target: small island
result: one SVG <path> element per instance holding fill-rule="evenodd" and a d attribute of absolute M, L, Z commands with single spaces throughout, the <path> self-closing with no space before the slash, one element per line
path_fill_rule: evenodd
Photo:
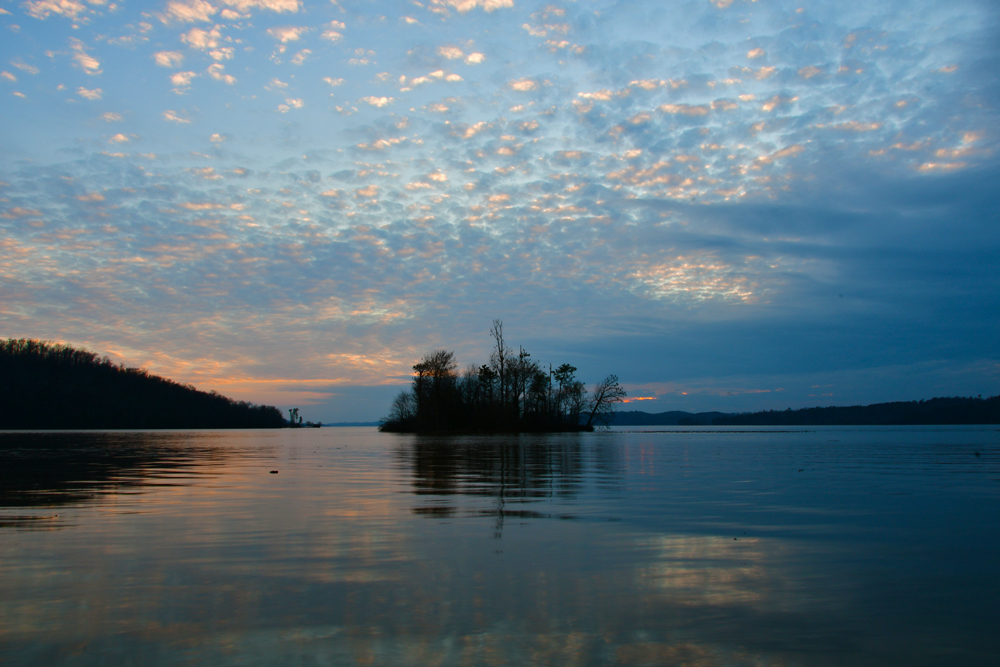
<path fill-rule="evenodd" d="M 380 422 L 379 431 L 406 433 L 487 433 L 592 431 L 595 425 L 606 423 L 613 413 L 614 406 L 625 398 L 626 394 L 615 375 L 610 375 L 588 392 L 583 383 L 575 378 L 577 367 L 567 364 L 545 369 L 520 345 L 516 351 L 505 343 L 502 321 L 495 319 L 489 333 L 494 343 L 489 363 L 479 366 L 472 365 L 458 373 L 453 351 L 439 350 L 429 353 L 413 367 L 414 375 L 410 388 L 400 392 L 393 401 L 389 414 Z"/>
<path fill-rule="evenodd" d="M 0 430 L 34 429 L 206 429 L 229 428 L 281 428 L 289 426 L 278 408 L 234 400 L 214 392 L 207 392 L 154 375 L 144 369 L 122 366 L 91 351 L 29 339 L 0 339 Z M 296 426 L 307 426 L 299 418 Z"/>

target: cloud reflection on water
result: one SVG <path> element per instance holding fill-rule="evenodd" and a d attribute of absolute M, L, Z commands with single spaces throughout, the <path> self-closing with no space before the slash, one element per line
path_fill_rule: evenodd
<path fill-rule="evenodd" d="M 596 664 L 774 665 L 914 664 L 962 644 L 966 664 L 988 664 L 987 615 L 962 616 L 962 609 L 978 607 L 966 587 L 975 576 L 982 590 L 996 590 L 996 576 L 980 566 L 989 558 L 990 534 L 981 530 L 996 517 L 986 506 L 946 522 L 942 510 L 970 497 L 996 497 L 989 481 L 996 451 L 988 432 L 922 431 L 903 448 L 884 444 L 897 436 L 837 432 L 838 448 L 829 445 L 830 433 L 758 434 L 578 434 L 563 436 L 426 438 L 377 434 L 371 429 L 324 429 L 304 431 L 128 434 L 134 450 L 187 465 L 182 484 L 169 484 L 175 468 L 151 465 L 128 491 L 59 508 L 73 518 L 69 529 L 56 532 L 0 529 L 0 658 L 15 664 L 126 664 L 140 656 L 145 664 L 370 664 L 383 665 Z M 930 463 L 967 454 L 960 444 L 973 443 L 984 454 L 951 469 Z M 943 552 L 964 567 L 944 573 L 928 566 Z M 942 530 L 948 522 L 953 542 L 928 544 L 926 529 Z M 87 434 L 92 446 L 109 445 L 122 434 Z M 809 460 L 810 477 L 795 477 L 804 460 Z M 924 525 L 915 533 L 905 517 L 913 515 Z M 24 510 L 4 503 L 0 515 Z"/>

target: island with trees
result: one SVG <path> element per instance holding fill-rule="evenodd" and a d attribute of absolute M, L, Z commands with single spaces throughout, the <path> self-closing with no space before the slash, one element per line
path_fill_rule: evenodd
<path fill-rule="evenodd" d="M 278 408 L 234 400 L 214 392 L 206 392 L 151 374 L 147 370 L 117 364 L 91 351 L 29 339 L 0 339 L 0 429 L 203 429 L 226 428 L 281 428 L 289 425 Z"/>
<path fill-rule="evenodd" d="M 440 350 L 429 353 L 413 367 L 414 374 L 410 387 L 397 395 L 388 414 L 379 425 L 380 431 L 413 433 L 504 432 L 553 432 L 592 431 L 595 425 L 605 424 L 613 413 L 614 407 L 627 396 L 615 375 L 610 375 L 588 392 L 583 382 L 576 379 L 576 367 L 568 364 L 544 368 L 520 345 L 516 351 L 506 343 L 502 321 L 495 319 L 489 333 L 494 342 L 489 363 L 479 366 L 472 365 L 459 373 L 453 352 Z"/>

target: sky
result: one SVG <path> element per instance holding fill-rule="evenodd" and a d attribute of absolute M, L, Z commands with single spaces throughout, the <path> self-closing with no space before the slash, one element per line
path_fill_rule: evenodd
<path fill-rule="evenodd" d="M 630 394 L 626 410 L 748 411 L 1000 393 L 1000 113 L 1000 3 L 974 0 L 845 2 L 764 0 L 555 1 L 495 0 L 360 1 L 300 0 L 0 0 L 0 337 L 35 338 L 84 347 L 120 362 L 243 400 L 298 408 L 314 421 L 370 421 L 382 416 L 425 352 L 452 349 L 461 367 L 488 361 L 492 320 L 502 319 L 508 343 L 523 346 L 541 365 L 571 363 L 589 385 L 614 372 Z"/>

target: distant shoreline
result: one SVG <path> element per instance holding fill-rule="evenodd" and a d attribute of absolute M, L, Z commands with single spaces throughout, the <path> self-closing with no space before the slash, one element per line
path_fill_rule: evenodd
<path fill-rule="evenodd" d="M 1000 424 L 1000 395 L 984 399 L 980 397 L 946 397 L 915 401 L 882 403 L 863 406 L 839 406 L 763 411 L 748 413 L 726 413 L 714 412 L 694 413 L 675 411 L 653 414 L 638 411 L 615 412 L 609 422 L 609 426 L 807 426 L 950 425 Z"/>
<path fill-rule="evenodd" d="M 834 406 L 738 413 L 669 411 L 661 413 L 649 413 L 641 411 L 619 411 L 611 414 L 607 425 L 616 427 L 629 426 L 862 426 L 975 425 L 1000 424 L 1000 395 L 988 398 L 966 397 L 936 398 L 918 401 L 881 403 L 864 406 Z M 323 423 L 323 427 L 379 427 L 380 421 Z M 523 432 L 555 432 L 555 431 L 528 431 Z M 391 432 L 417 432 L 399 430 Z M 503 434 L 511 431 L 496 431 Z M 472 433 L 478 431 L 459 431 Z"/>
<path fill-rule="evenodd" d="M 323 423 L 320 425 L 323 427 L 378 427 L 381 423 L 377 421 L 372 421 L 368 422 L 345 422 Z"/>

